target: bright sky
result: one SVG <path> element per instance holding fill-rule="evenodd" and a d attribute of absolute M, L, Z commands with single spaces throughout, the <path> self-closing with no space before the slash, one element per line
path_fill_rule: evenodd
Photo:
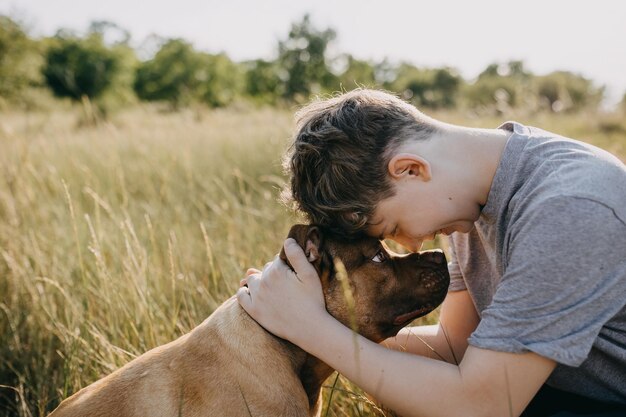
<path fill-rule="evenodd" d="M 192 42 L 197 48 L 211 52 L 225 51 L 235 60 L 275 57 L 277 40 L 286 37 L 290 24 L 309 12 L 315 25 L 320 28 L 333 27 L 338 35 L 334 52 L 348 52 L 362 59 L 407 60 L 419 66 L 451 66 L 456 68 L 469 80 L 494 61 L 523 60 L 531 71 L 541 74 L 556 70 L 571 70 L 608 87 L 610 104 L 619 101 L 626 91 L 626 2 L 615 0 L 580 1 L 564 0 L 439 0 L 435 1 L 363 0 L 175 0 L 0 0 L 0 12 L 22 20 L 30 27 L 33 35 L 51 35 L 60 27 L 85 31 L 91 20 L 110 20 L 129 30 L 136 46 L 151 33 L 167 37 L 182 37 Z"/>

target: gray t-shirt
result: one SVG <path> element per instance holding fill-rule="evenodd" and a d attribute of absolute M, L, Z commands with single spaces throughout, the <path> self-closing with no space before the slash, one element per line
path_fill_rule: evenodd
<path fill-rule="evenodd" d="M 559 363 L 547 382 L 552 387 L 604 401 L 626 404 L 626 166 L 613 155 L 591 145 L 513 122 L 508 122 L 499 127 L 513 132 L 505 147 L 485 205 L 473 230 L 468 234 L 454 233 L 449 237 L 453 254 L 450 264 L 451 291 L 468 290 L 481 319 L 478 327 L 468 340 L 470 345 L 491 350 L 519 353 L 531 351 Z"/>

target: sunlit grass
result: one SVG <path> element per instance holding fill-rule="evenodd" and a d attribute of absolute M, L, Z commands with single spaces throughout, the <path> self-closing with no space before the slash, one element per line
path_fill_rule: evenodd
<path fill-rule="evenodd" d="M 261 266 L 278 252 L 291 224 L 298 219 L 277 201 L 283 181 L 279 160 L 288 142 L 292 127 L 292 111 L 236 109 L 218 111 L 190 110 L 175 114 L 158 112 L 152 107 L 137 107 L 118 114 L 106 123 L 90 128 L 77 128 L 81 112 L 64 110 L 50 113 L 4 113 L 0 117 L 0 295 L 0 386 L 0 415 L 43 416 L 62 399 L 155 346 L 169 342 L 201 323 L 220 303 L 234 293 L 248 266 Z M 522 121 L 593 142 L 623 157 L 626 153 L 626 127 L 618 116 L 575 115 L 571 116 L 536 116 Z M 375 405 L 345 379 L 332 376 L 326 383 L 323 415 L 336 416 L 381 416 Z M 445 121 L 495 127 L 502 119 L 478 120 L 459 114 L 437 114 Z M 428 320 L 436 320 L 436 311 Z"/>

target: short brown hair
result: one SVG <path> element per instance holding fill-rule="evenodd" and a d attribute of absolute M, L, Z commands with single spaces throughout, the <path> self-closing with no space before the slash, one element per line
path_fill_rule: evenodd
<path fill-rule="evenodd" d="M 375 208 L 379 202 L 394 195 L 394 190 L 387 174 L 387 165 L 396 147 L 409 139 L 428 139 L 437 131 L 436 122 L 419 112 L 415 107 L 384 91 L 359 89 L 329 99 L 314 101 L 296 113 L 296 129 L 293 142 L 284 158 L 284 167 L 291 178 L 289 187 L 283 195 L 294 202 L 297 209 L 305 213 L 311 222 L 328 228 L 342 235 L 353 236 L 363 233 L 369 224 Z"/>

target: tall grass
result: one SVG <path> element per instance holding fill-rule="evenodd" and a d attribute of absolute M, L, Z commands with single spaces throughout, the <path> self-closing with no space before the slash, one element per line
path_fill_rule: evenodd
<path fill-rule="evenodd" d="M 186 333 L 207 317 L 219 304 L 235 292 L 246 267 L 262 265 L 277 253 L 295 216 L 277 202 L 278 190 L 285 180 L 281 172 L 280 157 L 288 143 L 292 127 L 292 112 L 273 110 L 184 111 L 176 114 L 160 113 L 152 107 L 138 107 L 115 116 L 111 121 L 91 128 L 77 128 L 80 112 L 8 113 L 0 115 L 0 324 L 0 416 L 42 416 L 55 407 L 62 399 L 146 351 Z M 595 141 L 623 157 L 626 153 L 626 129 L 620 119 L 579 116 L 540 119 L 535 123 L 566 134 Z M 361 392 L 342 378 L 332 377 L 326 382 L 324 415 L 334 416 L 382 415 Z M 440 114 L 442 120 L 493 127 L 501 121 L 481 121 L 454 114 Z"/>

